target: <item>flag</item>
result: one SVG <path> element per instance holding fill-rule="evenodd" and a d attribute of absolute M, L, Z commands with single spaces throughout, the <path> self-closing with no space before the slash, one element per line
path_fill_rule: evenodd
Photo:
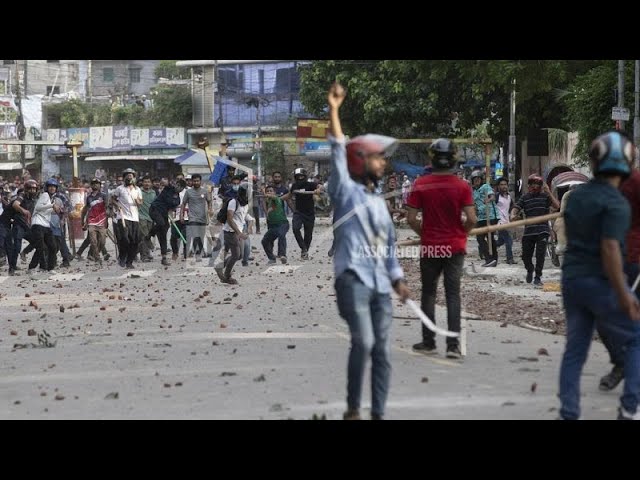
<path fill-rule="evenodd" d="M 218 161 L 215 165 L 214 169 L 209 178 L 211 182 L 215 185 L 219 185 L 223 177 L 226 175 L 228 166 L 222 161 Z"/>

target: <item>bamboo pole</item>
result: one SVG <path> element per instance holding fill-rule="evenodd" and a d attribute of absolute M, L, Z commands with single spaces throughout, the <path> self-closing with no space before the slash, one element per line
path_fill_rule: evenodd
<path fill-rule="evenodd" d="M 524 226 L 543 223 L 556 219 L 562 216 L 562 212 L 558 212 L 545 215 L 533 217 L 504 224 L 494 225 L 472 229 L 468 234 L 469 236 L 481 235 L 492 232 Z M 398 242 L 396 246 L 412 246 L 421 244 L 421 240 L 419 238 L 414 240 L 409 240 Z"/>

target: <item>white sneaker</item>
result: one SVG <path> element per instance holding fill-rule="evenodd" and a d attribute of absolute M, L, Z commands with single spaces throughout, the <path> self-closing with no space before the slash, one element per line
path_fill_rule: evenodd
<path fill-rule="evenodd" d="M 632 414 L 628 412 L 622 407 L 619 408 L 619 413 L 617 419 L 620 420 L 640 420 L 640 409 L 635 412 L 637 413 L 633 414 Z"/>

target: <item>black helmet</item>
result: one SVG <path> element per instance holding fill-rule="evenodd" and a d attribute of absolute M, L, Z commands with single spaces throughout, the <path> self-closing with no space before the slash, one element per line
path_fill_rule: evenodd
<path fill-rule="evenodd" d="M 617 174 L 625 178 L 629 176 L 631 172 L 631 166 L 634 155 L 634 145 L 628 137 L 619 131 L 611 131 L 597 137 L 593 142 L 590 148 L 589 155 L 594 163 L 592 168 L 594 175 L 605 173 L 612 174 Z"/>
<path fill-rule="evenodd" d="M 441 169 L 446 169 L 453 168 L 456 163 L 455 157 L 456 151 L 455 145 L 451 140 L 443 138 L 439 138 L 432 143 L 429 147 L 429 151 L 432 156 L 432 164 L 434 168 Z"/>
<path fill-rule="evenodd" d="M 306 169 L 302 168 L 296 168 L 294 171 L 294 178 L 297 176 L 301 176 L 308 177 Z"/>

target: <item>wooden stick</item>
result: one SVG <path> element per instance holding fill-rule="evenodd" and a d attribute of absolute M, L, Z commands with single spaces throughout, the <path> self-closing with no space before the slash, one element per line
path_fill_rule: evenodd
<path fill-rule="evenodd" d="M 517 227 L 543 223 L 556 219 L 562 216 L 561 211 L 556 213 L 548 214 L 546 215 L 533 217 L 504 224 L 498 224 L 472 229 L 467 235 L 482 235 L 491 232 L 514 228 Z M 398 242 L 396 246 L 409 246 L 420 245 L 421 243 L 420 239 L 409 240 Z"/>

